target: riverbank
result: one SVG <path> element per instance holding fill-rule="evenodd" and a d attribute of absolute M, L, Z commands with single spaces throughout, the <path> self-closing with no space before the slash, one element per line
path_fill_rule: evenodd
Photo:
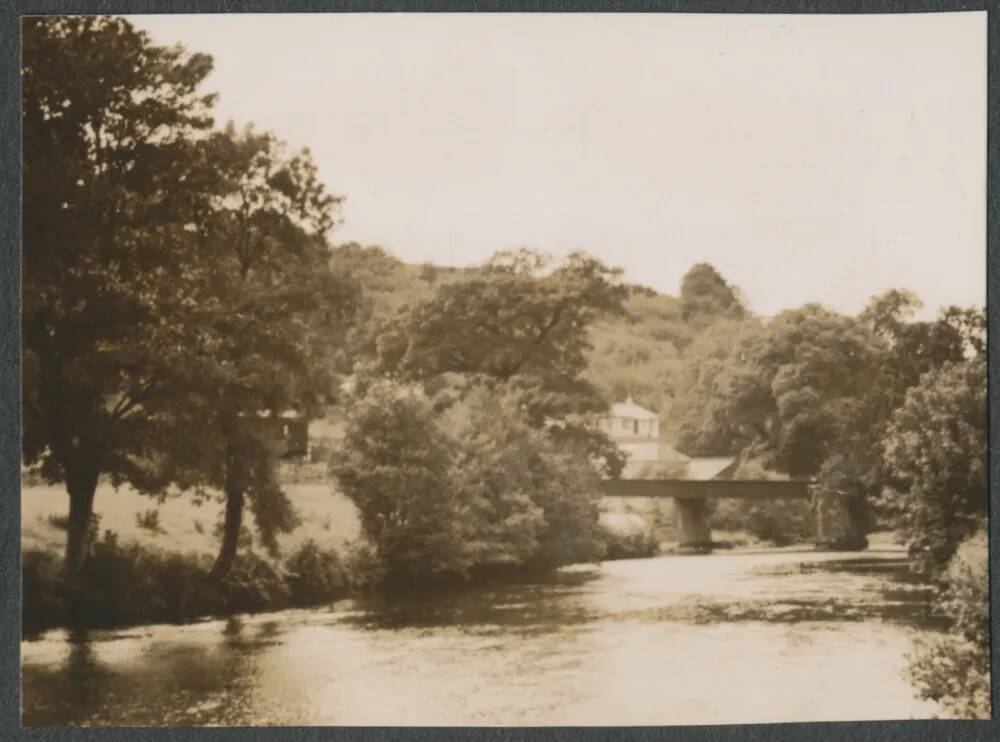
<path fill-rule="evenodd" d="M 286 485 L 303 521 L 297 530 L 279 538 L 280 556 L 271 556 L 253 547 L 243 552 L 232 574 L 221 583 L 208 578 L 218 539 L 211 524 L 218 521 L 221 505 L 213 499 L 197 504 L 193 497 L 170 497 L 161 504 L 126 487 L 116 490 L 102 485 L 95 503 L 100 535 L 94 545 L 94 554 L 76 589 L 69 592 L 62 583 L 61 556 L 65 534 L 60 522 L 66 494 L 58 487 L 25 487 L 22 491 L 23 633 L 30 638 L 55 627 L 100 628 L 139 626 L 164 622 L 182 623 L 234 615 L 315 606 L 369 591 L 377 578 L 370 553 L 354 542 L 361 533 L 356 509 L 344 496 L 321 483 L 293 482 Z M 608 531 L 607 561 L 672 553 L 671 543 L 657 544 L 646 536 L 635 543 Z M 718 531 L 716 551 L 730 553 L 812 550 L 807 543 L 776 548 L 740 532 Z M 875 539 L 873 546 L 890 544 L 892 535 L 884 534 Z M 461 590 L 474 589 L 477 580 L 452 587 Z M 492 582 L 512 581 L 509 574 Z M 532 578 L 518 574 L 517 580 Z"/>

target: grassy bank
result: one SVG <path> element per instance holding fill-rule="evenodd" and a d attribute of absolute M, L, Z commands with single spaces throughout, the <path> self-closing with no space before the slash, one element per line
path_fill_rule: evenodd
<path fill-rule="evenodd" d="M 214 555 L 218 548 L 218 538 L 213 534 L 222 512 L 222 503 L 213 499 L 198 506 L 192 498 L 183 495 L 169 498 L 162 504 L 127 487 L 116 489 L 102 483 L 95 498 L 94 511 L 99 516 L 100 531 L 112 530 L 122 543 L 137 542 L 152 548 L 172 552 Z M 290 551 L 310 540 L 329 548 L 339 548 L 360 535 L 360 527 L 356 510 L 351 502 L 326 483 L 291 483 L 286 488 L 302 523 L 292 533 L 278 536 L 282 551 Z M 65 548 L 65 530 L 61 523 L 67 512 L 68 501 L 65 489 L 60 486 L 26 486 L 21 490 L 22 551 L 36 550 L 60 552 Z M 150 510 L 158 510 L 158 528 L 143 527 L 139 521 Z M 247 512 L 246 524 L 253 529 L 253 515 Z"/>
<path fill-rule="evenodd" d="M 215 530 L 222 516 L 222 503 L 213 498 L 200 504 L 183 493 L 160 503 L 127 487 L 100 486 L 95 499 L 96 535 L 91 558 L 78 584 L 72 592 L 63 585 L 61 563 L 66 535 L 67 494 L 61 486 L 23 486 L 22 491 L 22 565 L 23 627 L 26 636 L 57 626 L 119 626 L 158 622 L 182 622 L 200 617 L 317 604 L 342 596 L 365 572 L 362 553 L 347 546 L 361 534 L 357 511 L 345 497 L 322 482 L 289 483 L 286 488 L 302 522 L 293 532 L 279 536 L 280 554 L 274 558 L 251 546 L 245 549 L 231 575 L 221 583 L 212 581 L 208 574 L 219 543 Z M 254 533 L 253 515 L 246 513 L 246 532 Z M 343 554 L 356 554 L 345 565 Z"/>

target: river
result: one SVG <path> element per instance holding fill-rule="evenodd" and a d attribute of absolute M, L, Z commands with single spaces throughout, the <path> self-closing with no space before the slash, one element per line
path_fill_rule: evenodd
<path fill-rule="evenodd" d="M 690 724 L 926 718 L 936 713 L 934 704 L 917 698 L 905 675 L 906 657 L 916 636 L 940 630 L 929 614 L 926 590 L 908 579 L 902 552 L 884 545 L 866 552 L 846 554 L 793 550 L 662 557 L 567 568 L 542 583 L 473 588 L 460 593 L 393 600 L 344 600 L 322 609 L 285 611 L 177 626 L 163 625 L 86 633 L 54 631 L 22 644 L 24 725 L 571 725 Z"/>

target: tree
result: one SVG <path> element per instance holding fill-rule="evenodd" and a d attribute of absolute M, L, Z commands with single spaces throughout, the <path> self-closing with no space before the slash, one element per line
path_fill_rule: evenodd
<path fill-rule="evenodd" d="M 760 458 L 767 467 L 795 476 L 813 476 L 837 444 L 850 419 L 857 399 L 866 386 L 878 347 L 871 333 L 858 321 L 809 304 L 801 309 L 783 312 L 765 326 L 755 322 L 715 326 L 689 348 L 684 360 L 681 391 L 676 409 L 680 422 L 682 449 L 698 454 L 736 455 Z"/>
<path fill-rule="evenodd" d="M 345 494 L 358 506 L 365 535 L 373 543 L 381 567 L 390 582 L 409 586 L 500 571 L 549 568 L 599 557 L 604 547 L 598 527 L 597 471 L 583 450 L 558 444 L 542 430 L 527 424 L 521 409 L 526 396 L 507 383 L 481 378 L 459 399 L 448 399 L 443 415 L 438 409 L 442 400 L 429 398 L 421 387 L 380 380 L 367 386 L 351 413 L 342 446 L 331 466 Z"/>
<path fill-rule="evenodd" d="M 876 503 L 881 492 L 893 483 L 891 474 L 884 465 L 882 448 L 893 413 L 903 402 L 907 391 L 917 383 L 922 375 L 947 363 L 960 362 L 978 346 L 981 353 L 985 347 L 985 313 L 953 307 L 945 309 L 935 322 L 914 321 L 911 316 L 922 304 L 911 292 L 892 290 L 872 299 L 858 317 L 879 340 L 879 347 L 867 386 L 855 407 L 840 445 L 843 454 L 851 459 L 859 477 L 859 483 L 868 501 Z"/>
<path fill-rule="evenodd" d="M 582 253 L 572 253 L 563 263 L 555 266 L 547 256 L 528 250 L 498 253 L 481 269 L 446 283 L 439 282 L 433 296 L 405 310 L 378 338 L 380 371 L 405 380 L 432 383 L 445 375 L 479 376 L 510 383 L 527 395 L 523 413 L 532 426 L 542 428 L 555 419 L 566 424 L 551 429 L 553 434 L 592 442 L 594 455 L 605 458 L 612 470 L 622 464 L 620 455 L 607 437 L 586 429 L 584 417 L 605 410 L 607 403 L 595 386 L 583 377 L 590 347 L 588 329 L 598 318 L 621 312 L 626 289 L 619 283 L 619 272 Z"/>
<path fill-rule="evenodd" d="M 86 556 L 94 495 L 99 477 L 106 474 L 117 484 L 137 475 L 136 457 L 143 451 L 148 404 L 169 387 L 185 357 L 176 340 L 185 334 L 196 289 L 188 275 L 195 243 L 191 230 L 202 222 L 212 198 L 203 186 L 195 142 L 211 125 L 210 110 L 215 97 L 198 92 L 211 67 L 210 57 L 157 46 L 123 19 L 103 17 L 36 17 L 23 20 L 22 121 L 24 139 L 23 240 L 24 459 L 39 464 L 46 480 L 65 483 L 69 497 L 66 566 L 69 575 L 77 574 Z"/>
<path fill-rule="evenodd" d="M 333 393 L 334 354 L 342 344 L 357 296 L 354 284 L 330 270 L 330 250 L 326 241 L 340 198 L 328 195 L 306 150 L 287 158 L 275 136 L 248 128 L 239 133 L 232 125 L 205 141 L 204 155 L 217 179 L 212 215 L 199 235 L 201 249 L 198 270 L 201 289 L 196 328 L 188 340 L 189 358 L 182 383 L 174 391 L 187 403 L 158 406 L 153 443 L 159 455 L 143 490 L 158 491 L 166 480 L 222 489 L 226 503 L 220 550 L 212 572 L 217 579 L 227 575 L 237 554 L 245 504 L 248 498 L 263 545 L 275 552 L 277 533 L 291 531 L 297 520 L 274 470 L 284 442 L 280 433 L 287 410 L 306 416 L 325 405 Z"/>
<path fill-rule="evenodd" d="M 678 448 L 692 455 L 709 456 L 738 455 L 753 442 L 767 436 L 767 421 L 774 413 L 774 403 L 767 380 L 754 361 L 767 334 L 759 319 L 748 320 L 721 322 L 705 329 L 685 351 L 678 376 L 676 397 L 670 414 L 678 428 Z"/>
<path fill-rule="evenodd" d="M 531 402 L 530 395 L 508 383 L 489 381 L 477 385 L 446 411 L 441 424 L 454 437 L 457 456 L 454 467 L 456 488 L 469 505 L 474 527 L 474 566 L 478 569 L 507 566 L 545 569 L 594 559 L 602 555 L 603 545 L 598 527 L 598 471 L 590 459 L 591 441 L 563 438 L 529 424 L 522 411 Z"/>
<path fill-rule="evenodd" d="M 748 316 L 744 302 L 737 289 L 731 286 L 712 265 L 705 263 L 696 263 L 683 277 L 681 287 L 681 311 L 684 321 L 701 328 L 720 320 L 737 320 Z"/>
<path fill-rule="evenodd" d="M 883 448 L 886 466 L 896 481 L 883 492 L 883 504 L 920 567 L 928 571 L 940 570 L 946 565 L 960 542 L 972 533 L 987 511 L 987 483 L 986 462 L 987 440 L 986 373 L 985 359 L 977 357 L 958 363 L 950 363 L 927 373 L 906 393 L 905 400 L 892 416 Z"/>
<path fill-rule="evenodd" d="M 452 468 L 455 456 L 452 439 L 437 426 L 431 405 L 420 389 L 381 381 L 370 386 L 351 411 L 341 448 L 331 462 L 331 468 L 345 494 L 358 508 L 363 532 L 372 543 L 391 583 L 414 584 L 452 574 L 464 574 L 473 560 L 470 549 L 471 525 L 467 504 L 461 501 L 452 481 Z"/>

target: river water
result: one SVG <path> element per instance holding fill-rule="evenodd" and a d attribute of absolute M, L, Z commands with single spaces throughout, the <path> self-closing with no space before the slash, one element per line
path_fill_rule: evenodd
<path fill-rule="evenodd" d="M 341 601 L 323 609 L 285 611 L 182 626 L 157 626 L 82 634 L 54 631 L 22 644 L 23 721 L 26 726 L 109 724 L 114 725 L 549 725 L 711 724 L 755 722 L 927 718 L 937 711 L 932 703 L 919 700 L 905 677 L 906 657 L 916 637 L 940 630 L 929 614 L 926 590 L 909 580 L 901 551 L 888 547 L 853 554 L 787 551 L 658 557 L 568 568 L 542 583 L 475 588 L 460 593 L 383 601 L 372 599 Z"/>

